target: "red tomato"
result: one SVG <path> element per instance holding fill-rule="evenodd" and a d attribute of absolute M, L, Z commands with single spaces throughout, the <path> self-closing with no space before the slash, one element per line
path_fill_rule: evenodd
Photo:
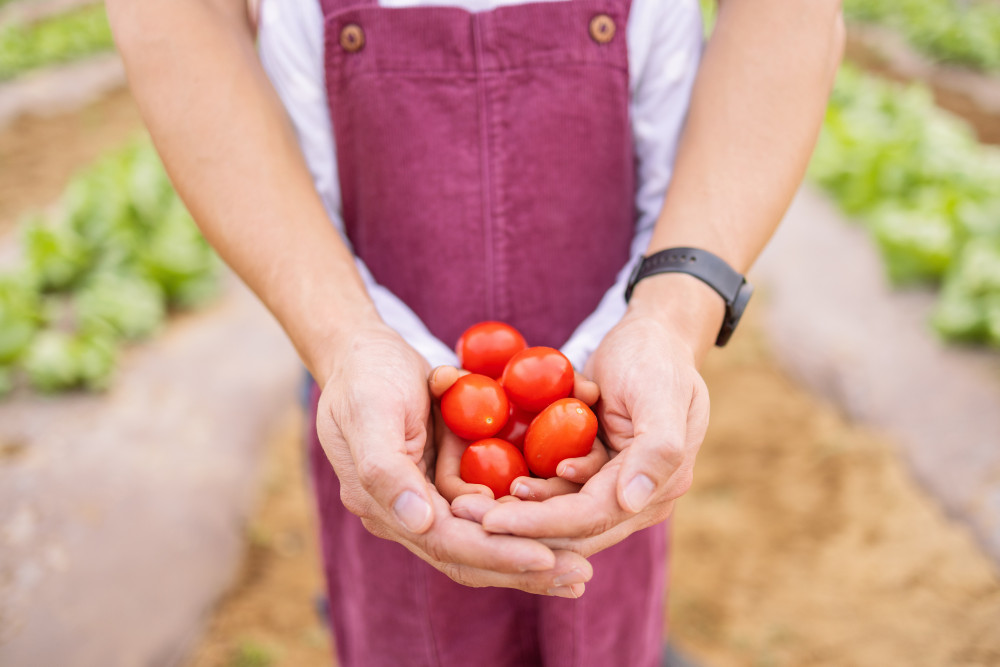
<path fill-rule="evenodd" d="M 483 484 L 490 488 L 497 499 L 510 494 L 511 483 L 518 477 L 530 475 L 522 453 L 513 445 L 498 438 L 488 438 L 470 444 L 463 454 L 460 463 L 460 475 L 462 480 L 468 483 Z"/>
<path fill-rule="evenodd" d="M 571 394 L 574 384 L 574 372 L 571 362 L 558 350 L 548 347 L 530 347 L 514 355 L 507 364 L 500 381 L 509 399 L 519 407 L 529 412 L 538 412 L 556 400 L 567 397 Z"/>
<path fill-rule="evenodd" d="M 519 449 L 523 451 L 524 437 L 531 422 L 536 415 L 523 410 L 511 402 L 510 409 L 507 421 L 505 425 L 495 436 L 514 445 Z"/>
<path fill-rule="evenodd" d="M 494 379 L 478 374 L 471 374 L 460 377 L 442 396 L 440 404 L 443 420 L 450 430 L 461 438 L 468 440 L 476 440 L 493 436 L 503 427 L 508 417 L 509 409 L 509 402 L 502 388 Z"/>
<path fill-rule="evenodd" d="M 532 422 L 525 437 L 524 448 L 525 457 L 530 470 L 541 477 L 549 478 L 555 476 L 558 463 L 565 459 L 586 456 L 591 450 L 598 431 L 598 422 L 596 417 L 586 404 L 576 398 L 566 398 L 555 402 L 543 410 Z"/>
<path fill-rule="evenodd" d="M 502 322 L 488 321 L 476 324 L 465 331 L 458 340 L 456 351 L 462 368 L 496 379 L 500 377 L 508 361 L 513 355 L 527 347 L 526 341 L 516 329 Z"/>

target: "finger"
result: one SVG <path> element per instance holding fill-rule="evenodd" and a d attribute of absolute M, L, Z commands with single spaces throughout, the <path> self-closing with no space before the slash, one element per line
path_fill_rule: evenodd
<path fill-rule="evenodd" d="M 597 384 L 580 373 L 575 373 L 574 380 L 573 397 L 577 398 L 589 406 L 593 406 L 597 402 L 600 397 L 600 391 Z"/>
<path fill-rule="evenodd" d="M 451 504 L 452 513 L 457 517 L 480 523 L 485 513 L 497 505 L 499 501 L 494 500 L 493 498 L 478 494 L 470 494 L 460 496 L 454 499 Z M 507 496 L 504 498 L 510 498 L 513 496 Z"/>
<path fill-rule="evenodd" d="M 599 438 L 595 438 L 591 451 L 587 456 L 565 459 L 557 465 L 557 475 L 565 480 L 581 485 L 585 483 L 599 471 L 610 459 L 608 450 Z"/>
<path fill-rule="evenodd" d="M 613 461 L 585 484 L 578 493 L 555 496 L 540 502 L 526 502 L 496 505 L 486 511 L 481 520 L 484 529 L 492 533 L 517 535 L 536 538 L 580 538 L 600 535 L 633 516 L 619 506 L 615 495 L 618 467 Z"/>
<path fill-rule="evenodd" d="M 420 534 L 430 529 L 434 519 L 427 479 L 408 452 L 417 448 L 423 451 L 427 435 L 424 425 L 408 439 L 406 431 L 406 407 L 384 402 L 377 405 L 362 400 L 360 407 L 353 408 L 349 419 L 342 420 L 346 426 L 343 430 L 356 470 L 358 480 L 363 489 L 375 502 L 394 517 L 402 529 L 411 533 Z"/>
<path fill-rule="evenodd" d="M 537 541 L 514 536 L 487 533 L 479 523 L 454 517 L 448 504 L 440 495 L 435 494 L 436 519 L 433 529 L 425 534 L 408 539 L 427 556 L 426 560 L 448 565 L 460 565 L 488 571 L 510 573 L 541 572 L 552 570 L 557 560 L 552 551 Z"/>
<path fill-rule="evenodd" d="M 540 538 L 539 541 L 555 551 L 562 550 L 571 550 L 584 556 L 588 557 L 623 540 L 636 531 L 646 528 L 666 520 L 672 512 L 676 501 L 666 501 L 649 506 L 641 513 L 633 515 L 604 532 L 591 537 L 581 538 Z"/>
<path fill-rule="evenodd" d="M 555 496 L 576 493 L 582 485 L 557 477 L 546 479 L 527 477 L 518 477 L 512 484 L 512 494 L 519 499 L 533 501 L 541 501 Z"/>
<path fill-rule="evenodd" d="M 689 394 L 663 403 L 659 402 L 637 401 L 633 416 L 635 436 L 632 443 L 623 454 L 622 470 L 618 482 L 617 496 L 620 506 L 628 512 L 637 513 L 653 501 L 677 498 L 689 489 L 693 478 L 694 457 L 704 437 L 707 426 L 709 409 L 707 388 L 699 375 L 695 374 Z"/>
<path fill-rule="evenodd" d="M 428 379 L 428 385 L 430 393 L 434 399 L 440 399 L 443 394 L 450 388 L 459 377 L 467 374 L 469 372 L 452 366 L 443 365 L 435 368 L 431 373 Z"/>
<path fill-rule="evenodd" d="M 435 473 L 435 485 L 443 497 L 449 502 L 462 495 L 469 494 L 481 494 L 493 499 L 493 493 L 491 489 L 484 485 L 467 483 L 462 480 L 460 474 L 461 458 L 467 448 L 467 444 L 447 429 L 437 413 L 435 417 L 436 433 L 440 434 L 438 438 L 438 452 Z"/>
<path fill-rule="evenodd" d="M 573 598 L 579 598 L 585 591 L 585 585 L 593 576 L 593 569 L 589 562 L 581 555 L 568 550 L 554 551 L 555 560 L 552 568 L 542 572 L 505 573 L 481 569 L 463 565 L 459 566 L 440 564 L 435 564 L 441 571 L 459 583 L 468 586 L 480 587 L 491 586 L 517 589 L 535 594 Z"/>

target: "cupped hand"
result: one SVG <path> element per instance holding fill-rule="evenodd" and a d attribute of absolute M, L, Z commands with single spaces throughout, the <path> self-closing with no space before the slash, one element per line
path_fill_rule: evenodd
<path fill-rule="evenodd" d="M 691 486 L 695 458 L 707 429 L 709 410 L 708 390 L 696 368 L 694 351 L 673 327 L 653 318 L 628 315 L 607 335 L 589 361 L 586 371 L 602 389 L 597 411 L 604 441 L 617 455 L 584 485 L 578 493 L 553 497 L 542 501 L 490 505 L 475 498 L 459 498 L 452 506 L 456 515 L 479 521 L 492 533 L 540 538 L 554 548 L 571 549 L 588 556 L 620 541 L 633 532 L 665 520 L 670 515 L 675 500 Z"/>
<path fill-rule="evenodd" d="M 508 502 L 514 498 L 539 500 L 575 492 L 609 460 L 609 453 L 600 440 L 596 440 L 590 452 L 587 456 L 563 460 L 557 470 L 557 477 L 546 479 L 527 477 L 517 477 L 512 483 L 510 491 L 512 495 L 502 498 L 499 502 Z M 492 500 L 494 494 L 486 485 L 467 483 L 460 478 L 461 457 L 469 443 L 455 435 L 444 425 L 439 408 L 434 406 L 434 431 L 437 441 L 436 484 L 438 490 L 446 500 L 452 501 L 463 495 L 478 494 Z M 457 379 L 469 372 L 450 366 L 441 366 L 433 370 L 428 381 L 431 396 L 438 400 Z M 600 395 L 598 385 L 577 373 L 574 382 L 573 396 L 593 407 Z"/>
<path fill-rule="evenodd" d="M 433 429 L 431 424 L 426 361 L 394 332 L 383 326 L 371 326 L 357 331 L 344 345 L 320 398 L 317 415 L 318 436 L 341 484 L 341 499 L 348 510 L 360 517 L 366 528 L 374 535 L 397 542 L 456 581 L 469 586 L 497 586 L 566 597 L 579 597 L 592 574 L 591 566 L 582 556 L 569 551 L 552 549 L 535 540 L 486 532 L 480 524 L 453 516 L 448 501 L 439 494 L 427 474 L 434 469 Z"/>

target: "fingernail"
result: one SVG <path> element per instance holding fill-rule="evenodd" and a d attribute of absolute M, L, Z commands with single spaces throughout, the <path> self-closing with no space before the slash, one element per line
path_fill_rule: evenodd
<path fill-rule="evenodd" d="M 523 499 L 527 499 L 530 495 L 530 490 L 525 484 L 521 483 L 515 483 L 512 491 L 512 495 L 516 496 Z"/>
<path fill-rule="evenodd" d="M 564 478 L 574 477 L 576 472 L 572 466 L 568 465 L 561 466 L 561 470 L 557 470 L 557 476 Z"/>
<path fill-rule="evenodd" d="M 397 517 L 406 529 L 412 532 L 417 532 L 426 524 L 431 512 L 429 504 L 421 497 L 412 491 L 406 490 L 398 497 L 394 504 L 393 509 Z"/>
<path fill-rule="evenodd" d="M 624 493 L 624 499 L 628 510 L 637 513 L 646 507 L 655 488 L 653 483 L 645 474 L 639 474 L 630 481 L 626 487 Z"/>
<path fill-rule="evenodd" d="M 557 577 L 553 580 L 553 584 L 557 587 L 567 587 L 576 584 L 581 584 L 586 582 L 586 579 L 583 573 L 575 568 Z"/>
<path fill-rule="evenodd" d="M 548 589 L 547 593 L 551 596 L 555 596 L 572 599 L 577 599 L 583 594 L 584 588 L 584 584 L 576 584 L 572 586 L 567 586 Z"/>

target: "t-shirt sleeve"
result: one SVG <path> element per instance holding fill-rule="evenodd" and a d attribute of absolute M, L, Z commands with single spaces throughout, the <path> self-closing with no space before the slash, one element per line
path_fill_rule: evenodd
<path fill-rule="evenodd" d="M 703 28 L 698 0 L 634 0 L 627 29 L 631 93 L 630 112 L 637 169 L 636 207 L 638 214 L 628 262 L 618 273 L 615 284 L 607 291 L 593 313 L 580 324 L 561 349 L 577 368 L 581 369 L 607 333 L 625 314 L 624 292 L 632 267 L 647 248 L 671 178 L 678 145 L 686 116 L 703 46 Z"/>

